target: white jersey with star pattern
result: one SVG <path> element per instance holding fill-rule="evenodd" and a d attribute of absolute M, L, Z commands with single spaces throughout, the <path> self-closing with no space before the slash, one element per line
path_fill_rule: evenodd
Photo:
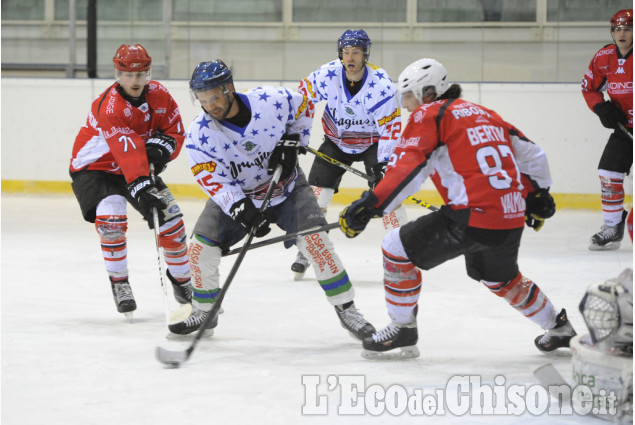
<path fill-rule="evenodd" d="M 356 95 L 352 96 L 346 86 L 345 70 L 340 60 L 336 60 L 323 65 L 300 82 L 299 91 L 314 103 L 325 100 L 326 104 L 322 119 L 322 123 L 325 134 L 345 153 L 356 154 L 364 152 L 374 143 L 378 143 L 378 162 L 388 161 L 399 139 L 401 131 L 401 112 L 396 99 L 396 88 L 388 74 L 383 69 L 367 63 L 366 65 L 361 89 Z"/>
<path fill-rule="evenodd" d="M 194 119 L 189 128 L 185 144 L 191 170 L 198 184 L 227 215 L 232 205 L 248 195 L 259 208 L 272 177 L 267 172 L 269 157 L 284 133 L 300 134 L 300 145 L 307 146 L 309 142 L 313 108 L 305 96 L 283 87 L 260 87 L 241 93 L 235 93 L 250 110 L 251 118 L 248 124 L 241 128 L 224 120 L 218 121 L 203 111 Z M 284 201 L 293 189 L 297 174 L 293 173 L 288 179 L 279 183 L 271 198 L 270 205 L 276 205 Z"/>

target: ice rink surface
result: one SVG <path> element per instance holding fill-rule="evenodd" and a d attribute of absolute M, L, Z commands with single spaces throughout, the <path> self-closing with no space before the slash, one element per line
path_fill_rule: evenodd
<path fill-rule="evenodd" d="M 248 252 L 223 303 L 224 310 L 214 336 L 201 341 L 191 358 L 179 369 L 166 369 L 153 358 L 156 345 L 178 350 L 187 348 L 189 341 L 168 341 L 153 234 L 134 211 L 129 220 L 128 247 L 130 279 L 138 306 L 132 324 L 116 312 L 94 227 L 83 221 L 73 196 L 26 196 L 2 194 L 2 425 L 82 424 L 166 425 L 211 423 L 218 424 L 607 424 L 590 416 L 523 413 L 519 415 L 436 415 L 423 418 L 408 410 L 396 416 L 387 411 L 352 415 L 337 413 L 343 402 L 341 381 L 363 378 L 364 388 L 429 392 L 444 389 L 453 376 L 480 375 L 481 385 L 493 385 L 495 377 L 504 376 L 504 386 L 536 384 L 532 371 L 550 362 L 571 382 L 570 353 L 548 356 L 537 351 L 532 340 L 543 331 L 465 274 L 462 257 L 424 273 L 418 320 L 420 358 L 406 361 L 367 361 L 360 356 L 361 346 L 343 330 L 310 270 L 301 282 L 295 282 L 289 267 L 296 254 L 280 244 Z M 538 233 L 526 228 L 519 263 L 522 273 L 537 282 L 558 309 L 565 306 L 578 333 L 588 333 L 577 307 L 588 285 L 616 276 L 626 267 L 632 267 L 632 244 L 627 235 L 618 251 L 592 252 L 587 249 L 589 237 L 601 227 L 601 212 L 559 211 Z M 384 305 L 380 243 L 384 230 L 379 222 L 373 222 L 362 235 L 349 241 L 338 229 L 330 233 L 337 252 L 342 259 L 356 290 L 356 305 L 378 329 L 389 322 Z M 203 206 L 204 200 L 180 201 L 189 233 Z M 225 257 L 221 265 L 221 283 L 232 266 L 235 257 Z M 302 409 L 318 406 L 328 414 L 302 415 Z M 409 219 L 427 212 L 424 208 L 408 207 Z M 327 216 L 334 222 L 342 205 L 332 205 Z M 363 391 L 356 401 L 364 403 Z M 278 229 L 265 238 L 278 235 Z"/>

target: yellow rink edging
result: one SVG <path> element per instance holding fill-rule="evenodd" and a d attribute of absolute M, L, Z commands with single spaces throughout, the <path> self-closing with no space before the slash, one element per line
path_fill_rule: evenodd
<path fill-rule="evenodd" d="M 72 194 L 71 182 L 50 181 L 1 180 L 1 189 L 3 194 Z M 599 191 L 597 194 L 578 194 L 556 193 L 552 194 L 558 208 L 600 210 L 601 208 Z M 171 191 L 177 199 L 181 198 L 206 199 L 207 195 L 195 184 L 169 184 Z M 365 188 L 342 188 L 333 198 L 333 203 L 344 204 L 349 204 L 358 198 Z M 414 196 L 434 205 L 441 205 L 441 198 L 436 191 L 428 190 L 418 191 Z M 632 195 L 626 195 L 625 203 L 632 204 Z M 406 204 L 412 203 L 406 200 Z"/>

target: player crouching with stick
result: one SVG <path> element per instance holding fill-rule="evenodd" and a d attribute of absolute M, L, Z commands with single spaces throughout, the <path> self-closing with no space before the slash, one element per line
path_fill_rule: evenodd
<path fill-rule="evenodd" d="M 270 230 L 269 223 L 275 223 L 288 234 L 326 224 L 313 192 L 297 163 L 298 147 L 308 145 L 312 120 L 312 106 L 305 96 L 282 87 L 261 87 L 236 94 L 231 71 L 222 60 L 199 63 L 194 71 L 189 84 L 193 98 L 203 109 L 190 125 L 186 142 L 186 148 L 191 168 L 197 182 L 209 198 L 195 226 L 189 249 L 193 287 L 193 313 L 186 319 L 169 327 L 174 334 L 191 334 L 203 323 L 211 329 L 217 325 L 217 318 L 206 320 L 206 315 L 210 312 L 219 295 L 219 269 L 222 253 L 239 241 L 251 230 L 256 237 L 264 237 Z M 354 289 L 326 231 L 299 237 L 295 243 L 313 265 L 318 281 L 330 303 L 334 306 L 342 326 L 360 340 L 376 331 L 353 304 Z M 265 209 L 260 210 L 274 170 L 278 165 L 282 165 L 282 174 Z"/>
<path fill-rule="evenodd" d="M 548 331 L 535 339 L 535 344 L 540 351 L 548 351 L 567 346 L 575 333 L 563 308 L 559 314 L 548 298 L 535 283 L 519 272 L 517 259 L 524 223 L 537 230 L 555 213 L 555 204 L 548 190 L 552 182 L 545 153 L 495 112 L 479 105 L 460 99 L 461 87 L 457 84 L 448 85 L 446 68 L 434 59 L 420 59 L 407 67 L 399 77 L 398 90 L 402 97 L 402 105 L 412 113 L 387 168 L 385 176 L 372 191 L 365 191 L 361 198 L 342 211 L 339 225 L 348 237 L 355 237 L 365 228 L 369 220 L 389 211 L 418 189 L 434 171 L 433 181 L 446 203 L 440 210 L 424 216 L 388 233 L 382 241 L 385 297 L 391 324 L 363 341 L 365 358 L 399 356 L 409 358 L 420 356 L 416 346 L 418 338 L 416 319 L 422 277 L 419 269 L 429 270 L 453 258 L 464 254 L 468 276 L 481 282 L 526 317 Z M 399 347 L 401 352 L 392 352 Z"/>

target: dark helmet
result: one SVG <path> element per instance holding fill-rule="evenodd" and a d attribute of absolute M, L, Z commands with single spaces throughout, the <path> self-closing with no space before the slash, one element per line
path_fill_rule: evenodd
<path fill-rule="evenodd" d="M 122 44 L 117 50 L 115 55 L 113 58 L 113 63 L 116 70 L 128 72 L 138 72 L 149 71 L 151 66 L 151 58 L 144 47 L 139 44 L 131 45 Z"/>
<path fill-rule="evenodd" d="M 362 28 L 358 30 L 346 30 L 338 40 L 337 44 L 338 52 L 338 57 L 342 60 L 342 51 L 344 47 L 362 47 L 364 50 L 366 61 L 368 60 L 370 54 L 370 50 L 372 43 L 368 35 Z"/>
<path fill-rule="evenodd" d="M 632 27 L 633 25 L 633 9 L 625 9 L 617 12 L 610 20 L 611 30 L 614 30 L 615 27 L 621 26 Z"/>
<path fill-rule="evenodd" d="M 190 89 L 195 92 L 198 91 L 206 91 L 218 87 L 224 86 L 228 84 L 233 84 L 233 79 L 231 71 L 223 61 L 219 59 L 209 62 L 202 62 L 198 64 L 193 73 L 189 85 Z"/>

